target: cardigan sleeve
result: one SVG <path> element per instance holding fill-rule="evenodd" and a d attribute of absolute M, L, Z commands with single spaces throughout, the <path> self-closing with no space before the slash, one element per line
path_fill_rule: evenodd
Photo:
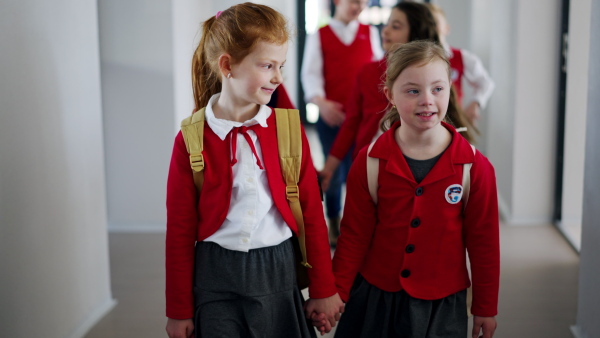
<path fill-rule="evenodd" d="M 473 298 L 471 312 L 477 316 L 489 317 L 497 315 L 499 286 L 500 260 L 498 203 L 496 185 L 496 179 L 494 169 L 490 162 L 481 153 L 476 152 L 475 161 L 471 169 L 471 188 L 467 206 L 464 211 L 464 236 L 471 266 Z"/>
<path fill-rule="evenodd" d="M 310 298 L 326 298 L 332 296 L 337 292 L 332 271 L 332 263 L 327 231 L 317 178 L 317 174 L 312 161 L 309 145 L 303 128 L 302 131 L 302 163 L 299 181 L 300 199 L 301 207 L 303 212 L 307 251 L 307 260 L 313 267 L 308 269 L 308 274 L 310 282 L 309 291 Z"/>
<path fill-rule="evenodd" d="M 193 281 L 194 255 L 194 248 L 197 235 L 198 216 L 197 207 L 197 194 L 189 161 L 189 157 L 181 131 L 176 137 L 169 169 L 167 188 L 167 201 L 166 260 L 166 316 L 175 319 L 187 319 L 193 317 L 194 311 L 192 287 Z"/>
<path fill-rule="evenodd" d="M 377 221 L 377 207 L 369 193 L 367 180 L 366 161 L 367 148 L 363 148 L 357 156 L 349 172 L 346 183 L 347 191 L 340 233 L 333 261 L 333 269 L 336 280 L 336 285 L 341 298 L 346 302 L 349 297 L 350 291 L 357 274 L 361 267 L 370 245 Z"/>
<path fill-rule="evenodd" d="M 362 111 L 363 99 L 361 91 L 361 83 L 362 83 L 359 72 L 359 76 L 354 85 L 352 94 L 349 97 L 345 107 L 345 119 L 340 128 L 330 151 L 330 155 L 335 157 L 340 160 L 343 160 L 352 146 L 356 141 L 356 137 L 362 121 Z"/>

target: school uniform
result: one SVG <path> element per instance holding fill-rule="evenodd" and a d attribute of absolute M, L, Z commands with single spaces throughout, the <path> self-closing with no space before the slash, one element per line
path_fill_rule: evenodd
<path fill-rule="evenodd" d="M 319 29 L 317 33 L 309 35 L 306 41 L 301 76 L 306 101 L 310 102 L 313 98 L 318 96 L 341 103 L 345 104 L 356 80 L 356 75 L 362 66 L 372 61 L 381 59 L 383 55 L 379 40 L 379 33 L 375 27 L 361 24 L 356 20 L 346 24 L 333 18 L 328 25 Z M 332 177 L 325 198 L 328 219 L 338 218 L 341 208 L 341 187 L 344 181 L 351 162 L 351 156 L 346 156 Z M 340 127 L 331 127 L 319 119 L 315 125 L 320 139 L 324 156 L 328 154 Z"/>
<path fill-rule="evenodd" d="M 449 125 L 442 123 L 453 135 L 451 143 L 421 182 L 417 183 L 394 137 L 395 130 L 400 126 L 397 122 L 377 140 L 370 153 L 372 157 L 379 158 L 378 203 L 374 204 L 368 190 L 366 166 L 367 147 L 360 151 L 350 171 L 347 182 L 347 195 L 341 231 L 333 262 L 338 292 L 343 300 L 348 302 L 341 322 L 355 323 L 362 319 L 349 317 L 344 319 L 350 309 L 352 300 L 351 291 L 358 274 L 371 286 L 382 292 L 398 293 L 397 306 L 404 303 L 404 293 L 413 300 L 428 301 L 430 320 L 436 321 L 435 314 L 431 307 L 442 306 L 447 313 L 459 313 L 459 320 L 465 320 L 466 308 L 458 312 L 454 304 L 464 304 L 461 293 L 471 285 L 466 263 L 466 249 L 469 253 L 472 276 L 473 298 L 471 312 L 477 316 L 495 316 L 497 312 L 499 281 L 499 223 L 495 172 L 489 161 L 479 152 L 474 155 L 470 144 Z M 467 205 L 463 212 L 462 198 L 454 202 L 447 192 L 451 187 L 461 186 L 464 163 L 473 163 L 470 173 L 470 192 Z M 407 320 L 405 314 L 400 314 L 393 320 Z M 381 311 L 382 316 L 389 319 L 390 311 Z M 438 304 L 448 301 L 448 296 L 453 299 L 448 306 Z M 370 316 L 372 321 L 379 317 Z"/>
<path fill-rule="evenodd" d="M 387 66 L 385 58 L 381 60 L 369 63 L 362 68 L 358 74 L 354 88 L 346 104 L 346 118 L 340 128 L 329 154 L 341 160 L 345 157 L 354 145 L 354 150 L 352 156 L 353 159 L 363 147 L 371 143 L 376 135 L 378 134 L 380 122 L 386 112 L 389 103 L 383 91 L 383 87 Z"/>
<path fill-rule="evenodd" d="M 291 336 L 305 337 L 308 331 L 303 322 L 301 296 L 295 284 L 293 250 L 289 239 L 298 229 L 285 196 L 285 184 L 280 167 L 277 141 L 275 115 L 271 108 L 262 105 L 254 118 L 244 123 L 222 120 L 215 117 L 211 107 L 219 95 L 211 97 L 207 107 L 204 134 L 204 184 L 199 197 L 194 184 L 187 150 L 181 132 L 176 137 L 170 166 L 167 189 L 166 287 L 167 317 L 177 319 L 195 318 L 202 333 L 211 322 L 215 330 L 219 319 L 229 322 L 227 335 L 237 335 L 230 332 L 262 332 L 258 336 L 276 335 L 288 324 Z M 311 282 L 309 293 L 311 298 L 326 298 L 337 293 L 331 268 L 330 252 L 316 177 L 306 137 L 302 132 L 302 162 L 299 184 L 299 197 L 304 217 L 308 262 L 314 267 L 307 271 Z M 239 323 L 242 331 L 235 331 Z"/>
<path fill-rule="evenodd" d="M 482 110 L 486 105 L 493 92 L 495 85 L 479 58 L 474 54 L 466 50 L 452 47 L 444 43 L 444 48 L 451 67 L 451 79 L 459 100 L 459 103 L 462 102 L 463 95 L 462 80 L 465 79 L 473 89 L 472 94 L 472 100 L 478 102 Z"/>

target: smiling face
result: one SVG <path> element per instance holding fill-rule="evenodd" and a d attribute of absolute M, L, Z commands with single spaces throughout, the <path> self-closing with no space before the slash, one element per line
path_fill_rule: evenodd
<path fill-rule="evenodd" d="M 385 87 L 384 92 L 392 104 L 396 106 L 400 117 L 402 127 L 408 127 L 415 131 L 424 131 L 432 128 L 440 124 L 445 117 L 448 106 L 450 94 L 450 83 L 448 73 L 448 64 L 439 59 L 433 59 L 430 63 L 412 65 L 402 71 L 393 83 L 392 89 Z"/>
<path fill-rule="evenodd" d="M 232 95 L 239 105 L 253 104 L 265 105 L 270 101 L 272 93 L 283 82 L 282 69 L 286 60 L 286 56 L 288 47 L 287 43 L 280 45 L 262 41 L 257 43 L 253 50 L 239 63 L 231 65 L 231 78 L 226 80 L 231 83 Z"/>
<path fill-rule="evenodd" d="M 403 44 L 409 42 L 410 30 L 410 26 L 406 14 L 402 11 L 396 8 L 393 8 L 387 23 L 382 30 L 381 34 L 382 40 L 382 46 L 385 51 L 389 51 L 392 46 L 399 44 Z"/>

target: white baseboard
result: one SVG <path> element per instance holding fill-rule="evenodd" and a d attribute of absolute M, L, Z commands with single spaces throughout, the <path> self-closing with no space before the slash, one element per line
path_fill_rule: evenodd
<path fill-rule="evenodd" d="M 570 327 L 570 330 L 573 335 L 574 338 L 587 338 L 581 331 L 579 327 L 576 325 L 574 325 Z"/>
<path fill-rule="evenodd" d="M 498 198 L 498 204 L 500 217 L 503 222 L 508 225 L 513 226 L 529 226 L 544 225 L 548 225 L 552 224 L 552 219 L 545 217 L 515 217 L 512 212 L 508 205 L 499 193 Z"/>
<path fill-rule="evenodd" d="M 117 302 L 114 298 L 110 298 L 94 310 L 92 312 L 75 330 L 69 337 L 72 338 L 82 338 L 107 314 L 116 306 Z"/>

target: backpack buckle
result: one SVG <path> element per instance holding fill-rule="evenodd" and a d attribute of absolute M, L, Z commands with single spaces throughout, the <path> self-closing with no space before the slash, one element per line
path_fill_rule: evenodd
<path fill-rule="evenodd" d="M 203 155 L 201 154 L 197 155 L 190 155 L 190 163 L 193 171 L 198 172 L 202 171 L 203 170 L 205 165 L 204 162 Z"/>
<path fill-rule="evenodd" d="M 289 200 L 296 199 L 296 201 L 299 197 L 299 189 L 297 185 L 289 185 L 287 186 L 286 187 L 286 198 Z"/>

